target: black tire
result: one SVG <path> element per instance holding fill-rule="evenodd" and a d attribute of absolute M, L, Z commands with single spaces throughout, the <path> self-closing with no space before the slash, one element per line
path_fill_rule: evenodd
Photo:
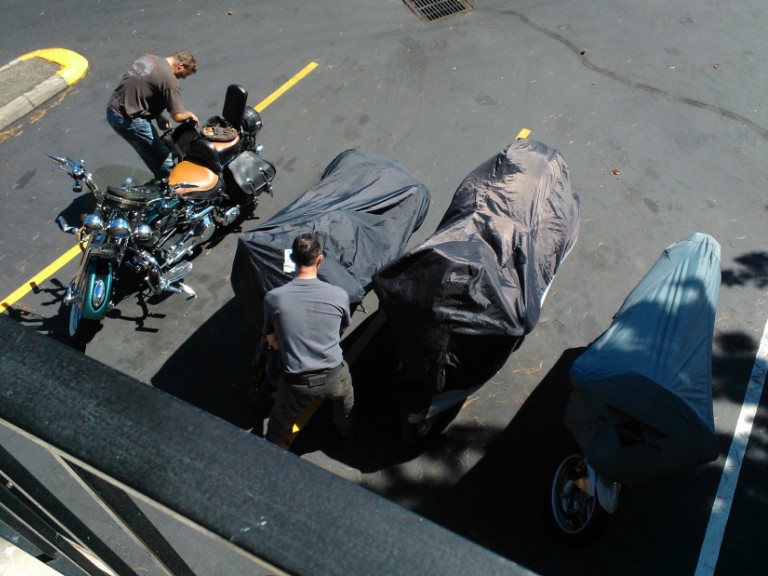
<path fill-rule="evenodd" d="M 404 410 L 401 414 L 401 436 L 406 443 L 412 445 L 429 443 L 436 437 L 440 435 L 459 413 L 463 405 L 463 401 L 432 417 L 429 418 L 417 419 L 414 423 L 413 418 L 408 417 L 412 414 Z"/>
<path fill-rule="evenodd" d="M 101 325 L 100 321 L 82 318 L 82 302 L 76 302 L 70 305 L 66 305 L 62 303 L 59 313 L 59 320 L 61 327 L 60 332 L 62 340 L 77 350 L 84 351 L 86 346 L 100 329 Z"/>
<path fill-rule="evenodd" d="M 578 488 L 577 482 L 587 475 L 587 462 L 582 454 L 572 454 L 561 461 L 553 477 L 550 498 L 550 508 L 552 520 L 557 531 L 563 538 L 573 544 L 582 545 L 590 544 L 602 533 L 606 526 L 608 514 L 600 505 L 596 495 L 592 496 Z"/>

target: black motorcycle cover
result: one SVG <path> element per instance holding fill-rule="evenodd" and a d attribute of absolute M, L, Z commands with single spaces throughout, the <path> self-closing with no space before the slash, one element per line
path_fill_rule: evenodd
<path fill-rule="evenodd" d="M 268 291 L 291 280 L 286 250 L 290 250 L 295 237 L 302 233 L 311 232 L 320 235 L 324 248 L 324 259 L 319 271 L 320 278 L 347 291 L 352 307 L 358 305 L 370 289 L 371 277 L 376 270 L 402 253 L 408 241 L 424 220 L 429 206 L 430 196 L 426 187 L 412 176 L 395 160 L 358 150 L 348 150 L 338 155 L 326 168 L 317 184 L 263 224 L 239 237 L 231 275 L 232 287 L 251 324 L 261 332 L 263 321 L 263 298 Z"/>
<path fill-rule="evenodd" d="M 580 223 L 579 200 L 571 185 L 568 167 L 559 153 L 543 144 L 521 139 L 475 169 L 462 182 L 435 233 L 425 241 L 374 275 L 373 283 L 403 362 L 407 386 L 414 392 L 431 395 L 452 389 L 468 389 L 483 383 L 495 374 L 521 339 L 536 326 L 545 294 L 561 263 L 575 242 Z"/>
<path fill-rule="evenodd" d="M 720 245 L 710 236 L 698 232 L 668 247 L 642 280 L 629 295 L 609 327 L 574 363 L 570 371 L 570 378 L 574 388 L 567 408 L 565 421 L 591 465 L 607 479 L 624 483 L 640 482 L 668 472 L 708 462 L 718 457 L 719 449 L 714 420 L 712 393 L 712 349 L 716 307 L 720 284 Z"/>

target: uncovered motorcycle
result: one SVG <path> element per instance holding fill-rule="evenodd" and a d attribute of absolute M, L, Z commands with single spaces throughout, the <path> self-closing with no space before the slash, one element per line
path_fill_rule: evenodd
<path fill-rule="evenodd" d="M 70 226 L 60 217 L 57 221 L 63 231 L 77 235 L 83 252 L 77 273 L 67 288 L 62 305 L 62 316 L 66 321 L 66 335 L 76 346 L 84 346 L 91 338 L 113 304 L 114 286 L 122 269 L 127 269 L 142 275 L 150 294 L 183 293 L 195 298 L 195 291 L 182 281 L 192 270 L 192 263 L 184 258 L 193 254 L 195 247 L 208 241 L 218 229 L 229 226 L 254 209 L 262 192 L 270 193 L 276 167 L 260 156 L 261 146 L 256 145 L 256 136 L 262 125 L 260 114 L 246 105 L 247 93 L 240 85 L 231 85 L 228 89 L 222 117 L 213 117 L 193 138 L 177 136 L 178 144 L 185 140 L 188 147 L 166 180 L 135 187 L 129 181 L 120 187 L 108 186 L 104 192 L 96 184 L 82 161 L 76 162 L 67 157 L 47 156 L 74 179 L 73 191 L 81 193 L 84 184 L 96 200 L 95 210 L 84 217 L 80 227 Z M 189 126 L 182 126 L 177 133 L 190 133 Z"/>

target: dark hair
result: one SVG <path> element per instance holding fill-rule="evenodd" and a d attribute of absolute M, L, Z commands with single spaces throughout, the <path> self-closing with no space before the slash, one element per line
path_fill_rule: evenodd
<path fill-rule="evenodd" d="M 190 52 L 186 50 L 182 50 L 174 53 L 172 56 L 174 58 L 179 62 L 185 64 L 188 69 L 194 74 L 197 70 L 197 62 L 195 56 Z"/>
<path fill-rule="evenodd" d="M 319 255 L 322 254 L 322 246 L 319 239 L 316 235 L 309 233 L 305 233 L 298 236 L 293 242 L 291 258 L 300 267 L 312 266 Z"/>

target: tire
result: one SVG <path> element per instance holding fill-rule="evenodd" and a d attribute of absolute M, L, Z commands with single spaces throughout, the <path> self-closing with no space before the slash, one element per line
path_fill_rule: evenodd
<path fill-rule="evenodd" d="M 112 293 L 112 264 L 108 262 L 90 260 L 85 269 L 85 273 L 79 280 L 81 298 L 68 305 L 62 303 L 60 315 L 63 326 L 62 333 L 65 341 L 76 349 L 84 351 L 86 346 L 100 329 L 102 319 L 106 313 Z M 94 308 L 93 293 L 94 289 L 98 284 L 102 289 L 100 301 Z"/>
<path fill-rule="evenodd" d="M 459 413 L 464 403 L 459 401 L 459 403 L 432 417 L 419 420 L 415 422 L 409 422 L 409 412 L 405 411 L 401 412 L 401 435 L 404 441 L 408 444 L 414 445 L 419 444 L 426 444 L 442 433 L 445 429 L 455 418 Z"/>
<path fill-rule="evenodd" d="M 102 324 L 98 321 L 85 318 L 82 317 L 83 306 L 81 302 L 76 302 L 70 305 L 61 304 L 59 315 L 62 326 L 61 333 L 65 342 L 74 348 L 81 351 L 85 351 L 86 346 L 100 329 Z"/>
<path fill-rule="evenodd" d="M 599 536 L 606 527 L 608 514 L 599 504 L 597 495 L 591 496 L 576 485 L 578 480 L 585 477 L 587 473 L 587 462 L 582 454 L 571 454 L 560 463 L 553 477 L 550 499 L 550 509 L 555 528 L 562 537 L 573 544 L 584 545 L 591 543 Z"/>

